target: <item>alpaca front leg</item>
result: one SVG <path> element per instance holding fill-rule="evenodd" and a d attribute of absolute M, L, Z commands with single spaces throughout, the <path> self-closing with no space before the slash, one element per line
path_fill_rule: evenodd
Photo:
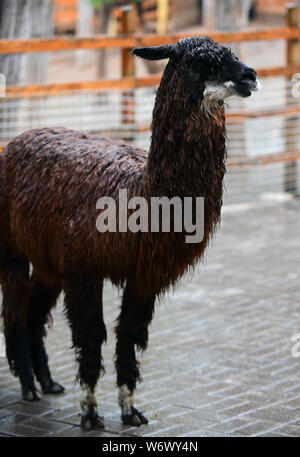
<path fill-rule="evenodd" d="M 65 289 L 65 294 L 66 312 L 71 328 L 73 345 L 75 349 L 76 357 L 79 366 L 77 378 L 79 379 L 83 394 L 80 404 L 82 409 L 81 424 L 82 429 L 87 430 L 103 428 L 104 424 L 102 419 L 99 415 L 97 409 L 97 404 L 95 392 L 98 379 L 102 368 L 101 345 L 106 339 L 106 329 L 103 321 L 102 308 L 102 286 L 84 285 L 70 284 Z"/>
<path fill-rule="evenodd" d="M 127 284 L 124 292 L 121 310 L 118 320 L 118 324 L 116 330 L 117 340 L 115 361 L 117 374 L 117 384 L 119 388 L 119 404 L 121 408 L 121 419 L 124 424 L 138 426 L 149 422 L 139 411 L 135 406 L 134 397 L 134 392 L 137 382 L 140 378 L 139 369 L 139 365 L 135 355 L 135 345 L 139 349 L 145 350 L 148 342 L 148 326 L 152 319 L 154 308 L 155 297 L 147 298 L 139 297 L 134 288 Z"/>
<path fill-rule="evenodd" d="M 81 426 L 83 430 L 101 429 L 104 428 L 104 423 L 103 419 L 99 416 L 98 411 L 98 406 L 96 396 L 93 388 L 86 386 L 82 386 L 82 398 L 80 402 L 82 412 L 81 421 Z"/>
<path fill-rule="evenodd" d="M 148 420 L 135 406 L 134 395 L 133 391 L 130 391 L 127 384 L 123 384 L 119 389 L 119 404 L 121 408 L 121 416 L 122 422 L 126 425 L 130 425 L 139 426 L 143 424 L 148 424 Z"/>

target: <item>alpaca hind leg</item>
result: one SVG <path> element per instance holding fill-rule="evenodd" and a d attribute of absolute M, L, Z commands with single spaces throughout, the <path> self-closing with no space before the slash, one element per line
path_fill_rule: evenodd
<path fill-rule="evenodd" d="M 72 335 L 73 346 L 75 349 L 76 359 L 79 365 L 78 377 L 83 393 L 83 397 L 81 401 L 82 414 L 81 421 L 81 427 L 85 430 L 90 430 L 96 428 L 103 428 L 104 424 L 102 418 L 98 415 L 95 391 L 98 379 L 103 368 L 101 353 L 102 342 L 106 341 L 106 328 L 103 320 L 102 303 L 102 283 L 97 285 L 91 284 L 80 285 L 73 283 L 65 286 L 65 294 L 66 314 L 70 324 Z"/>
<path fill-rule="evenodd" d="M 31 279 L 31 293 L 29 305 L 28 320 L 28 331 L 31 357 L 33 369 L 37 379 L 41 386 L 43 393 L 48 394 L 48 393 L 57 394 L 64 391 L 63 387 L 52 379 L 48 363 L 48 358 L 43 339 L 46 336 L 45 327 L 47 316 L 51 309 L 55 304 L 61 289 L 59 286 L 48 286 L 38 280 L 33 272 Z"/>
<path fill-rule="evenodd" d="M 30 358 L 30 352 L 29 348 L 27 318 L 28 320 L 28 306 L 30 294 L 29 264 L 26 258 L 7 258 L 1 261 L 0 270 L 1 282 L 3 290 L 3 301 L 2 312 L 4 324 L 4 332 L 6 344 L 6 353 L 8 362 L 11 370 L 14 375 L 19 377 L 21 385 L 23 399 L 30 401 L 39 400 L 40 396 L 36 388 Z"/>
<path fill-rule="evenodd" d="M 148 423 L 148 420 L 138 411 L 134 405 L 134 392 L 137 382 L 140 378 L 139 365 L 135 355 L 135 345 L 138 349 L 145 350 L 148 343 L 148 327 L 153 317 L 155 297 L 139 297 L 133 286 L 127 284 L 124 291 L 121 310 L 118 320 L 118 324 L 116 328 L 117 341 L 116 348 L 115 362 L 117 374 L 117 384 L 119 388 L 119 402 L 121 409 L 121 418 L 124 424 L 128 424 L 138 426 Z"/>

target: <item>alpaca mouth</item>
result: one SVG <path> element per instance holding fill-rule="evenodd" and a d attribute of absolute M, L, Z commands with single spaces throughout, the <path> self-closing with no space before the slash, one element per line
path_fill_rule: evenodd
<path fill-rule="evenodd" d="M 260 85 L 259 86 L 259 82 L 256 78 L 255 80 L 249 79 L 244 79 L 242 80 L 241 80 L 237 87 L 238 94 L 244 98 L 251 96 L 252 92 L 254 92 L 258 90 Z"/>

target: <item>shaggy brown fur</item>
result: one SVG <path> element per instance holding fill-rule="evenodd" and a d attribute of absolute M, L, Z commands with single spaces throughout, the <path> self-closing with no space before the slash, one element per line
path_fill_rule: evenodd
<path fill-rule="evenodd" d="M 120 401 L 123 422 L 138 425 L 147 421 L 134 407 L 131 396 L 140 374 L 134 352 L 134 345 L 146 349 L 148 336 L 147 328 L 152 318 L 155 298 L 171 286 L 201 257 L 220 218 L 225 160 L 225 125 L 223 100 L 219 100 L 208 111 L 202 107 L 207 76 L 198 81 L 198 74 L 188 62 L 196 60 L 194 48 L 204 46 L 213 54 L 218 55 L 218 64 L 230 55 L 235 65 L 237 59 L 226 49 L 207 39 L 194 38 L 194 42 L 187 40 L 177 44 L 176 52 L 169 52 L 171 47 L 151 48 L 155 51 L 164 48 L 166 55 L 144 56 L 148 58 L 171 57 L 158 90 L 153 116 L 151 149 L 149 153 L 122 142 L 61 128 L 45 128 L 28 131 L 11 141 L 0 156 L 0 223 L 2 230 L 0 241 L 0 278 L 4 293 L 3 311 L 8 357 L 11 368 L 20 376 L 24 398 L 31 400 L 39 396 L 34 384 L 31 364 L 44 392 L 57 392 L 63 389 L 52 380 L 42 342 L 42 335 L 46 314 L 54 303 L 60 290 L 64 289 L 66 294 L 66 312 L 70 323 L 79 366 L 79 376 L 82 386 L 90 390 L 83 402 L 83 428 L 103 426 L 95 410 L 95 400 L 91 399 L 101 368 L 101 343 L 107 338 L 102 316 L 102 284 L 107 277 L 117 286 L 125 286 L 122 309 L 116 330 L 118 341 L 116 355 L 118 386 L 123 389 Z M 129 197 L 142 196 L 148 199 L 154 196 L 203 196 L 205 204 L 205 226 L 203 242 L 196 244 L 186 244 L 185 233 L 108 233 L 99 233 L 96 229 L 97 210 L 96 202 L 100 197 L 109 196 L 117 200 L 119 189 L 128 189 Z M 44 311 L 35 322 L 40 295 Z M 28 261 L 33 265 L 35 280 L 29 278 Z M 239 62 L 238 71 L 247 69 L 253 71 Z M 143 56 L 142 49 L 135 52 Z"/>

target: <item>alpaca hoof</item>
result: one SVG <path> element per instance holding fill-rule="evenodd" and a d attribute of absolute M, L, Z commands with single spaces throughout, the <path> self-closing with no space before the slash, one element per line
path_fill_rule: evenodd
<path fill-rule="evenodd" d="M 137 409 L 132 406 L 131 408 L 132 414 L 125 414 L 121 416 L 122 421 L 124 425 L 131 425 L 139 427 L 140 426 L 144 424 L 148 424 L 148 421 L 145 416 L 142 415 Z"/>
<path fill-rule="evenodd" d="M 41 394 L 35 389 L 31 389 L 33 390 L 28 390 L 24 391 L 23 389 L 22 397 L 23 395 L 23 400 L 31 402 L 35 401 L 39 401 L 41 398 Z"/>
<path fill-rule="evenodd" d="M 45 374 L 37 373 L 37 378 L 41 386 L 42 392 L 45 394 L 59 394 L 63 392 L 65 390 L 63 386 L 56 382 L 52 380 L 52 379 L 49 373 Z"/>
<path fill-rule="evenodd" d="M 104 427 L 104 423 L 103 418 L 98 415 L 94 410 L 90 410 L 92 411 L 89 411 L 85 414 L 81 416 L 81 426 L 82 430 L 87 431 L 89 431 L 95 429 L 103 429 Z"/>
<path fill-rule="evenodd" d="M 64 392 L 65 390 L 65 388 L 61 385 L 58 383 L 53 381 L 50 385 L 42 387 L 42 390 L 44 394 L 59 394 Z"/>

